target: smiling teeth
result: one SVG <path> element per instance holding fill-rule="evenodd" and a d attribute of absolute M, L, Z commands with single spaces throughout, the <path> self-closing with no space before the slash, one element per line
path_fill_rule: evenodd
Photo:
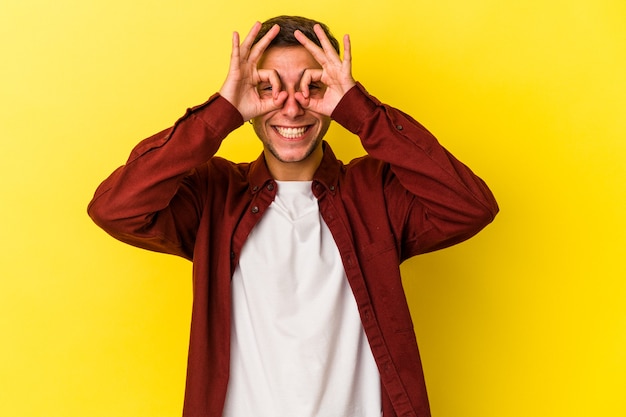
<path fill-rule="evenodd" d="M 301 136 L 306 132 L 307 128 L 307 127 L 292 128 L 284 127 L 276 127 L 276 129 L 280 135 L 286 138 L 291 139 L 296 138 Z"/>

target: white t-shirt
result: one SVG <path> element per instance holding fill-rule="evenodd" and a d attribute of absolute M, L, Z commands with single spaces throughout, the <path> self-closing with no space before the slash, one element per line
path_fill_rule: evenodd
<path fill-rule="evenodd" d="M 339 253 L 330 231 L 322 219 L 310 182 L 278 182 L 278 194 L 245 243 L 232 283 L 232 313 L 230 378 L 223 417 L 381 417 L 381 391 L 379 374 L 363 329 L 354 297 L 347 281 Z"/>

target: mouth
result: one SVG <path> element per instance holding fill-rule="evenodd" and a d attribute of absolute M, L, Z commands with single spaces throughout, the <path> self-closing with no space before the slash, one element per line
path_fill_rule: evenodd
<path fill-rule="evenodd" d="M 273 129 L 281 136 L 286 139 L 297 139 L 303 137 L 311 126 L 290 127 L 278 126 L 273 126 Z"/>

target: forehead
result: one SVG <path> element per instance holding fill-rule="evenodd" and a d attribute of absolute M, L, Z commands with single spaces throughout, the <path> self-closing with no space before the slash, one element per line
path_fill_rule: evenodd
<path fill-rule="evenodd" d="M 292 72 L 300 74 L 305 69 L 315 68 L 318 69 L 322 67 L 305 48 L 300 46 L 291 46 L 287 47 L 273 47 L 266 50 L 259 61 L 257 67 L 260 69 L 273 69 L 282 75 Z"/>

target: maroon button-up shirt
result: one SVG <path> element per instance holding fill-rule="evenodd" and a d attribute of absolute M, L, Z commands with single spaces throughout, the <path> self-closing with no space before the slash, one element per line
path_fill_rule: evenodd
<path fill-rule="evenodd" d="M 335 240 L 360 313 L 364 329 L 380 372 L 384 417 L 430 415 L 424 379 L 410 313 L 402 286 L 399 266 L 403 260 L 418 254 L 443 248 L 467 239 L 491 222 L 499 208 L 485 183 L 442 147 L 428 131 L 409 116 L 378 101 L 358 85 L 347 93 L 332 114 L 334 120 L 359 137 L 368 155 L 345 164 L 337 159 L 325 142 L 323 159 L 313 178 L 313 191 L 319 202 L 320 211 Z M 214 156 L 224 138 L 244 121 L 233 106 L 217 94 L 206 103 L 189 110 L 174 126 L 143 141 L 134 148 L 127 162 L 101 184 L 89 206 L 88 212 L 96 223 L 117 239 L 142 248 L 178 255 L 193 261 L 193 304 L 186 389 L 183 415 L 187 417 L 221 417 L 229 378 L 231 277 L 247 237 L 273 200 L 277 187 L 267 168 L 263 156 L 251 163 L 236 164 Z"/>

